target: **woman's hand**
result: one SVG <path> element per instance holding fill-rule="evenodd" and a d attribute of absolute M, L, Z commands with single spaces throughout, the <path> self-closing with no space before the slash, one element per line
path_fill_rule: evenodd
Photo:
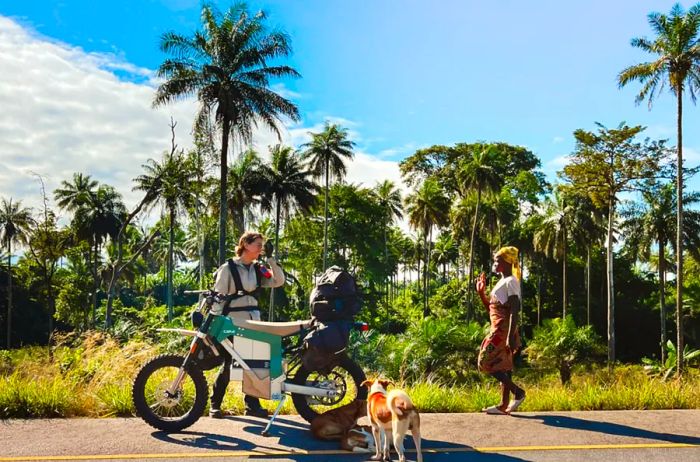
<path fill-rule="evenodd" d="M 476 283 L 476 290 L 479 295 L 484 295 L 486 286 L 486 277 L 485 273 L 482 272 L 479 276 Z"/>

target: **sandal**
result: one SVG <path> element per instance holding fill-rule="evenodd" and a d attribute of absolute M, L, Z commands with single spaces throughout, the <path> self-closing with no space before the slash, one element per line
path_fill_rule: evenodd
<path fill-rule="evenodd" d="M 516 411 L 525 399 L 525 395 L 523 397 L 519 399 L 515 399 L 511 400 L 507 408 L 506 407 L 506 412 L 509 413 Z"/>
<path fill-rule="evenodd" d="M 490 415 L 508 415 L 508 412 L 505 412 L 500 409 L 496 406 L 494 405 L 483 409 L 483 412 Z"/>

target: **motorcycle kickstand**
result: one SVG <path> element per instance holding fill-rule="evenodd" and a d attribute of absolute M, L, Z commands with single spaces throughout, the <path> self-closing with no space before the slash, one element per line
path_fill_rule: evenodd
<path fill-rule="evenodd" d="M 287 397 L 287 395 L 283 394 L 281 399 L 278 404 L 274 412 L 266 426 L 262 432 L 261 435 L 266 437 L 269 436 L 269 431 L 273 423 L 273 422 L 281 410 L 284 404 Z"/>

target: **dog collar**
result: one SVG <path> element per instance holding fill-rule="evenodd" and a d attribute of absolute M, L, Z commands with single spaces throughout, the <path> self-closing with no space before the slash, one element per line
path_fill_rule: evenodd
<path fill-rule="evenodd" d="M 382 395 L 386 395 L 386 393 L 385 392 L 377 391 L 378 392 L 373 392 L 368 395 L 368 398 L 373 397 L 371 396 L 379 394 Z"/>

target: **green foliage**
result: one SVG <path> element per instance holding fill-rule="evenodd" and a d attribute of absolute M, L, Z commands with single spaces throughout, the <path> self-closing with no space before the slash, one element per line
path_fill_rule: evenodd
<path fill-rule="evenodd" d="M 666 358 L 664 362 L 648 358 L 643 358 L 644 370 L 649 373 L 654 375 L 658 375 L 662 377 L 665 382 L 676 370 L 678 353 L 675 345 L 672 341 L 668 340 L 665 346 L 666 350 Z M 683 364 L 690 366 L 697 366 L 700 362 L 700 349 L 692 349 L 686 344 L 683 350 Z"/>
<path fill-rule="evenodd" d="M 558 369 L 562 385 L 570 381 L 573 364 L 591 360 L 597 355 L 604 351 L 599 338 L 595 333 L 591 326 L 577 327 L 571 315 L 563 319 L 559 318 L 545 320 L 541 326 L 534 329 L 533 337 L 525 351 L 531 364 L 537 367 Z"/>
<path fill-rule="evenodd" d="M 469 289 L 465 281 L 455 278 L 451 278 L 443 285 L 438 288 L 430 299 L 429 303 L 431 311 L 435 317 L 441 319 L 450 318 L 457 322 L 466 318 L 465 301 L 467 297 Z"/>
<path fill-rule="evenodd" d="M 476 360 L 480 343 L 485 333 L 484 328 L 476 323 L 456 323 L 454 319 L 438 319 L 429 317 L 412 323 L 404 334 L 395 335 L 372 333 L 367 343 L 358 346 L 358 356 L 363 364 L 372 364 L 376 372 L 391 378 L 411 383 L 427 377 L 447 383 L 459 383 L 475 377 L 476 371 Z"/>

